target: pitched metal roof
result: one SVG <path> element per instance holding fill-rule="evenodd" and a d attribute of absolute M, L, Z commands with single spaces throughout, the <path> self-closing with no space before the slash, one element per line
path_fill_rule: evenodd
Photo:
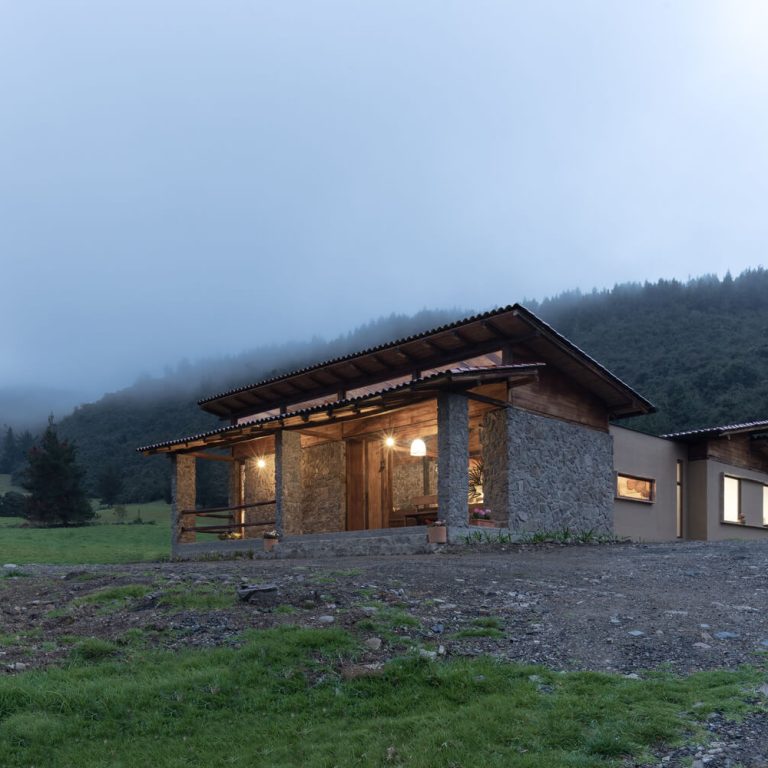
<path fill-rule="evenodd" d="M 306 426 L 310 416 L 327 413 L 329 421 L 342 410 L 349 410 L 351 416 L 363 415 L 354 412 L 356 408 L 380 400 L 384 408 L 393 405 L 393 397 L 406 394 L 409 403 L 434 397 L 440 386 L 453 385 L 466 389 L 494 380 L 506 379 L 519 375 L 535 375 L 546 364 L 534 362 L 484 367 L 466 367 L 442 371 L 358 396 L 329 402 L 276 415 L 268 416 L 184 437 L 143 446 L 135 450 L 148 455 L 163 452 L 173 452 L 174 448 L 192 449 L 196 447 L 214 447 L 218 438 L 222 438 L 221 442 L 229 442 L 239 436 L 248 439 L 286 427 L 297 427 Z"/>
<path fill-rule="evenodd" d="M 616 418 L 653 412 L 654 406 L 625 383 L 527 309 L 515 303 L 416 334 L 224 392 L 199 401 L 201 408 L 222 418 L 238 418 L 248 414 L 297 403 L 340 391 L 357 388 L 420 370 L 425 370 L 465 359 L 507 346 L 525 351 L 531 360 L 541 360 L 567 374 L 605 403 L 611 417 Z"/>
<path fill-rule="evenodd" d="M 705 437 L 723 437 L 733 434 L 757 432 L 768 429 L 768 420 L 760 420 L 755 421 L 690 430 L 671 433 L 661 435 L 665 438 L 689 441 Z"/>

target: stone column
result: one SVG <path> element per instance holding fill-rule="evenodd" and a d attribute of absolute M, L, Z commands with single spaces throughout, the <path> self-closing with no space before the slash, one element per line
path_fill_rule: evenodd
<path fill-rule="evenodd" d="M 468 526 L 468 477 L 469 443 L 468 400 L 462 395 L 451 393 L 439 393 L 438 398 L 438 504 L 440 517 L 447 522 L 451 538 L 455 537 L 457 529 L 462 529 Z"/>
<path fill-rule="evenodd" d="M 507 417 L 506 408 L 487 412 L 483 419 L 483 428 L 481 434 L 481 441 L 483 464 L 483 485 L 484 507 L 491 510 L 492 519 L 499 525 L 506 525 L 508 520 L 509 506 L 509 474 L 508 463 L 509 459 Z"/>
<path fill-rule="evenodd" d="M 276 527 L 281 534 L 288 535 L 296 535 L 302 533 L 301 506 L 302 494 L 301 471 L 301 450 L 300 435 L 296 432 L 282 430 L 275 435 L 275 457 Z"/>
<path fill-rule="evenodd" d="M 175 454 L 171 456 L 172 462 L 172 506 L 171 510 L 172 522 L 171 528 L 172 550 L 176 544 L 190 543 L 195 541 L 195 535 L 194 531 L 182 532 L 182 527 L 186 526 L 190 527 L 194 525 L 194 516 L 183 516 L 179 514 L 184 510 L 194 509 L 196 504 L 196 470 L 194 457 L 181 454 Z"/>

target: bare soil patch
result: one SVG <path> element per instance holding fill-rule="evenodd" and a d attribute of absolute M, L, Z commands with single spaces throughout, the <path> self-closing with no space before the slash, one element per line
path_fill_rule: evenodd
<path fill-rule="evenodd" d="M 640 675 L 658 667 L 681 673 L 759 663 L 768 649 L 768 545 L 753 542 L 685 543 L 645 545 L 561 546 L 499 546 L 451 549 L 425 556 L 323 560 L 223 561 L 102 566 L 25 566 L 6 570 L 0 584 L 0 668 L 11 673 L 63 662 L 79 638 L 93 637 L 121 644 L 130 641 L 160 648 L 237 646 L 242 631 L 287 623 L 316 627 L 326 624 L 349 628 L 366 646 L 360 673 L 414 647 L 437 656 L 491 654 L 503 659 L 566 670 L 581 669 Z M 724 744 L 718 753 L 670 752 L 664 765 L 682 765 L 684 760 L 709 758 L 704 765 L 759 765 L 768 751 L 768 721 L 754 719 L 739 727 L 713 719 L 712 734 Z M 274 604 L 266 606 L 237 599 L 239 585 L 267 583 L 278 586 Z"/>

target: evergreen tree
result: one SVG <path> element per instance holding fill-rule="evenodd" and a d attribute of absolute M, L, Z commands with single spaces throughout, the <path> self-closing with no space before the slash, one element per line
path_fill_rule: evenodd
<path fill-rule="evenodd" d="M 17 442 L 12 428 L 8 427 L 0 449 L 0 473 L 7 474 L 12 473 L 16 462 L 16 458 Z"/>
<path fill-rule="evenodd" d="M 27 500 L 25 517 L 33 523 L 46 525 L 81 525 L 91 520 L 95 515 L 83 487 L 84 470 L 77 465 L 75 446 L 65 441 L 60 441 L 51 418 L 39 445 L 32 448 L 28 458 L 28 465 L 23 474 L 23 486 L 31 492 Z"/>
<path fill-rule="evenodd" d="M 97 493 L 102 503 L 112 508 L 122 492 L 123 484 L 122 476 L 118 467 L 114 464 L 108 464 L 102 471 L 98 477 L 96 487 Z"/>

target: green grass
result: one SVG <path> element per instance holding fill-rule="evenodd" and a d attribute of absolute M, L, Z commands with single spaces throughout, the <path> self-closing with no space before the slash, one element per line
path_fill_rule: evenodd
<path fill-rule="evenodd" d="M 170 552 L 170 507 L 162 501 L 143 504 L 127 505 L 127 525 L 104 524 L 113 522 L 114 517 L 110 510 L 99 510 L 101 524 L 68 528 L 18 528 L 23 521 L 15 518 L 0 518 L 0 524 L 3 528 L 0 538 L 0 562 L 29 563 L 68 564 L 118 563 L 161 560 L 168 559 Z M 133 525 L 129 522 L 137 517 L 138 512 L 145 522 L 155 524 Z"/>
<path fill-rule="evenodd" d="M 158 601 L 159 606 L 184 610 L 211 610 L 232 607 L 236 601 L 234 589 L 218 585 L 211 585 L 197 584 L 193 586 L 176 586 L 164 592 Z"/>
<path fill-rule="evenodd" d="M 663 673 L 641 681 L 595 673 L 558 674 L 544 669 L 501 663 L 488 658 L 434 662 L 411 658 L 389 663 L 380 676 L 344 680 L 339 669 L 355 655 L 356 641 L 340 629 L 313 630 L 285 628 L 248 634 L 241 648 L 167 653 L 83 641 L 74 648 L 70 667 L 0 677 L 0 764 L 7 768 L 50 765 L 59 768 L 127 768 L 150 763 L 157 768 L 237 766 L 372 766 L 405 765 L 421 768 L 483 765 L 516 768 L 590 768 L 622 765 L 623 756 L 640 757 L 652 744 L 678 739 L 686 729 L 700 727 L 711 711 L 732 715 L 748 711 L 744 699 L 766 676 L 755 669 L 703 673 L 680 679 Z"/>

